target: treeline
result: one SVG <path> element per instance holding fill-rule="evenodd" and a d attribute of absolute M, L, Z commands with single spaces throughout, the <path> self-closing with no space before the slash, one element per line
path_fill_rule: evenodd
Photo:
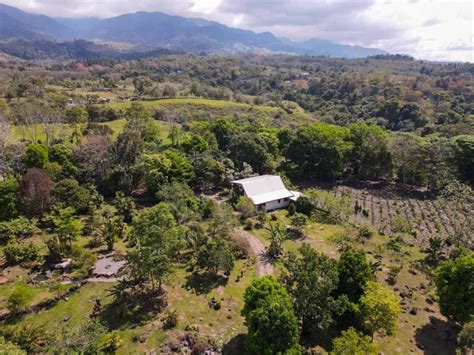
<path fill-rule="evenodd" d="M 257 57 L 251 55 L 238 57 L 183 55 L 170 55 L 133 61 L 113 60 L 89 60 L 64 64 L 54 64 L 46 68 L 29 64 L 23 68 L 23 72 L 17 72 L 18 66 L 10 66 L 11 70 L 3 70 L 7 85 L 0 89 L 6 98 L 26 97 L 28 91 L 37 93 L 38 89 L 26 89 L 32 86 L 31 78 L 37 78 L 35 85 L 40 87 L 44 98 L 52 99 L 57 93 L 45 91 L 45 84 L 57 85 L 70 90 L 76 88 L 119 88 L 124 85 L 133 85 L 136 97 L 180 97 L 195 96 L 277 106 L 287 101 L 293 102 L 324 122 L 345 125 L 360 122 L 375 124 L 393 131 L 414 131 L 423 136 L 436 132 L 449 137 L 461 134 L 472 134 L 473 94 L 473 65 L 468 63 L 441 64 L 398 58 L 351 60 L 310 57 L 269 56 Z"/>

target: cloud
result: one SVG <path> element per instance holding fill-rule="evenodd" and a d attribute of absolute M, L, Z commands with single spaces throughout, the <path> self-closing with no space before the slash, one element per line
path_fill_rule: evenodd
<path fill-rule="evenodd" d="M 279 36 L 297 40 L 305 40 L 311 38 L 322 38 L 342 43 L 380 48 L 393 52 L 407 53 L 421 59 L 474 61 L 472 44 L 473 40 L 472 26 L 474 2 L 467 0 L 444 1 L 440 0 L 200 0 L 7 0 L 2 0 L 8 4 L 29 11 L 63 17 L 92 16 L 103 18 L 138 11 L 159 11 L 175 15 L 202 17 L 232 26 L 260 32 L 269 31 Z"/>

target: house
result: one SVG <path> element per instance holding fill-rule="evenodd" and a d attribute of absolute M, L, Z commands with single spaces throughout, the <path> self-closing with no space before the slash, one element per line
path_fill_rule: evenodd
<path fill-rule="evenodd" d="M 241 194 L 251 199 L 256 207 L 258 211 L 270 211 L 287 207 L 291 201 L 296 201 L 301 194 L 297 192 L 288 190 L 285 186 L 280 176 L 272 175 L 262 175 L 239 180 L 231 181 L 231 183 L 236 190 Z"/>

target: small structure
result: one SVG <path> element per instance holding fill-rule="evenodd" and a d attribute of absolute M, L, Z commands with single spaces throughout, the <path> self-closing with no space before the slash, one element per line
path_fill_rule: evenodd
<path fill-rule="evenodd" d="M 239 193 L 251 199 L 256 207 L 258 211 L 271 211 L 277 209 L 285 208 L 289 205 L 291 201 L 296 201 L 300 195 L 300 193 L 295 191 L 291 191 L 286 188 L 280 176 L 272 175 L 263 175 L 239 180 L 231 181 L 231 184 L 236 188 Z"/>

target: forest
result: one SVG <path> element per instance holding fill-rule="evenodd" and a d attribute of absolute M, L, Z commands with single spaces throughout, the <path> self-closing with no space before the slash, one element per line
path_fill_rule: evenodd
<path fill-rule="evenodd" d="M 424 62 L 402 55 L 380 55 L 360 60 L 284 55 L 233 55 L 164 54 L 158 57 L 129 60 L 38 61 L 0 60 L 0 350 L 6 353 L 67 353 L 326 354 L 470 353 L 474 343 L 474 191 L 474 64 Z M 280 176 L 289 189 L 301 192 L 301 197 L 284 210 L 258 212 L 251 199 L 237 194 L 230 181 L 265 174 Z"/>

